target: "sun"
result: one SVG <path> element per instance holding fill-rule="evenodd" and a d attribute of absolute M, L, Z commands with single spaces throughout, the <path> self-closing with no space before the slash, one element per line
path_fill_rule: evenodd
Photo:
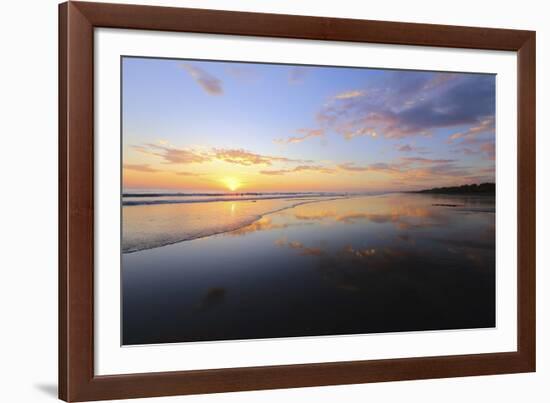
<path fill-rule="evenodd" d="M 227 177 L 223 179 L 223 181 L 224 185 L 231 191 L 233 192 L 240 188 L 242 184 L 241 183 L 239 180 L 233 177 Z"/>

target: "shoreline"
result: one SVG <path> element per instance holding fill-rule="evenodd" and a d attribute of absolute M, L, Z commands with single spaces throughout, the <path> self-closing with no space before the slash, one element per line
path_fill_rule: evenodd
<path fill-rule="evenodd" d="M 277 200 L 283 200 L 285 199 L 290 200 L 297 199 L 295 200 L 305 199 L 331 197 L 343 197 L 354 196 L 347 194 L 331 194 L 323 195 L 319 194 L 313 195 L 299 195 L 295 196 L 289 195 L 275 195 L 263 197 L 253 196 L 246 196 L 240 197 L 228 195 L 228 198 L 222 198 L 222 196 L 217 196 L 218 198 L 203 199 L 173 200 L 161 200 L 139 201 L 130 200 L 124 201 L 124 196 L 121 203 L 123 207 L 155 205 L 172 204 L 183 204 L 204 203 L 225 202 L 248 201 Z M 192 197 L 208 197 L 206 196 L 189 196 Z M 169 197 L 184 197 L 175 195 Z M 146 198 L 150 196 L 142 196 Z M 134 195 L 129 197 L 135 197 Z"/>
<path fill-rule="evenodd" d="M 297 203 L 272 210 L 253 216 L 244 222 L 237 223 L 233 226 L 212 232 L 206 233 L 201 233 L 181 239 L 170 241 L 157 246 L 149 246 L 141 248 L 134 248 L 124 251 L 121 245 L 121 255 L 137 253 L 143 251 L 155 249 L 179 243 L 208 238 L 209 237 L 228 233 L 239 230 L 253 224 L 265 217 L 276 213 L 304 205 L 329 201 L 342 200 L 347 200 L 355 198 L 361 198 L 365 197 L 370 198 L 377 197 L 381 197 L 393 194 L 408 194 L 431 195 L 439 195 L 434 193 L 427 193 L 411 191 L 412 192 L 389 192 L 377 194 L 351 195 L 345 195 L 334 197 L 326 196 L 327 198 L 308 199 L 300 201 L 300 198 L 295 198 Z M 251 201 L 241 199 L 239 200 L 215 200 L 217 202 Z M 159 203 L 155 204 L 141 204 L 141 206 L 154 205 L 165 205 L 171 203 Z M 450 196 L 464 196 L 461 194 L 447 194 Z M 179 203 L 170 202 L 173 204 L 192 204 L 187 202 Z M 267 198 L 261 199 L 254 199 L 260 201 L 273 199 Z M 463 194 L 469 196 L 477 196 L 472 194 Z M 204 200 L 203 203 L 208 203 L 213 202 Z M 283 200 L 287 198 L 275 198 Z M 132 207 L 130 206 L 122 206 L 125 207 Z"/>
<path fill-rule="evenodd" d="M 325 199 L 303 201 L 296 204 L 273 210 L 267 212 L 256 216 L 252 219 L 243 224 L 238 224 L 233 228 L 206 234 L 200 234 L 188 238 L 170 242 L 168 242 L 162 245 L 124 251 L 121 246 L 121 255 L 127 254 L 131 254 L 143 251 L 150 250 L 193 240 L 202 239 L 235 231 L 253 224 L 266 216 L 294 208 L 299 206 L 327 201 L 344 200 L 352 198 L 354 196 L 343 196 L 341 197 L 336 197 Z M 355 196 L 358 197 L 370 197 L 370 195 Z M 223 200 L 230 203 L 232 201 Z M 379 195 L 371 195 L 374 196 L 381 196 Z"/>
<path fill-rule="evenodd" d="M 460 196 L 485 196 L 496 197 L 495 193 L 478 193 L 472 192 L 470 193 L 466 192 L 456 193 L 452 192 L 448 192 L 440 191 L 442 192 L 434 191 L 412 191 L 408 192 L 403 192 L 406 193 L 414 194 L 431 195 L 439 195 Z"/>
<path fill-rule="evenodd" d="M 458 186 L 435 187 L 433 188 L 414 191 L 412 193 L 437 194 L 464 195 L 496 195 L 496 183 L 486 182 L 485 183 L 475 184 L 470 184 Z"/>

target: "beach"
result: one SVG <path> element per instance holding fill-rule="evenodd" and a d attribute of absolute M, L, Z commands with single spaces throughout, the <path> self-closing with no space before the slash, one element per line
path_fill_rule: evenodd
<path fill-rule="evenodd" d="M 338 194 L 298 194 L 249 194 L 229 195 L 211 194 L 207 195 L 197 194 L 174 196 L 161 194 L 152 196 L 146 195 L 124 197 L 123 204 L 123 226 L 122 249 L 123 253 L 128 253 L 232 231 L 246 226 L 253 223 L 266 215 L 305 204 L 346 197 Z"/>
<path fill-rule="evenodd" d="M 130 204 L 123 206 L 122 290 L 123 294 L 123 345 L 182 342 L 248 339 L 495 327 L 495 199 L 491 196 L 394 193 L 383 195 L 278 195 L 269 199 L 266 195 L 217 200 L 186 199 L 176 202 Z"/>

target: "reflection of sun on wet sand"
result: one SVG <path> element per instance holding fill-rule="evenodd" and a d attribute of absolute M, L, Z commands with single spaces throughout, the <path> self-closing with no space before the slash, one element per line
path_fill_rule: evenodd
<path fill-rule="evenodd" d="M 128 205 L 123 207 L 123 225 L 122 252 L 126 253 L 163 246 L 183 241 L 195 239 L 237 230 L 242 234 L 251 231 L 258 230 L 257 226 L 267 225 L 267 221 L 261 221 L 262 217 L 293 207 L 335 199 L 335 196 L 317 197 L 309 197 L 297 198 L 280 198 L 251 200 L 211 201 L 187 203 L 180 202 L 137 205 Z M 246 227 L 253 224 L 251 228 Z"/>
<path fill-rule="evenodd" d="M 435 211 L 430 211 L 429 205 L 424 206 L 394 204 L 385 196 L 351 196 L 343 198 L 319 200 L 305 203 L 268 213 L 253 223 L 232 231 L 228 231 L 226 235 L 242 235 L 254 232 L 285 228 L 294 225 L 310 225 L 333 222 L 344 223 L 348 224 L 362 222 L 385 223 L 389 222 L 402 229 L 413 227 L 420 227 L 424 225 L 435 225 L 436 221 L 441 223 L 441 216 Z M 289 246 L 295 249 L 304 249 L 302 244 L 290 242 Z"/>
<path fill-rule="evenodd" d="M 230 233 L 235 236 L 275 228 L 283 228 L 291 224 L 287 222 L 273 222 L 277 213 L 292 214 L 295 221 L 300 221 L 300 225 L 316 222 L 325 224 L 329 222 L 356 223 L 354 222 L 391 223 L 400 229 L 417 228 L 445 224 L 447 215 L 434 207 L 445 206 L 450 203 L 434 203 L 422 196 L 411 194 L 395 194 L 374 196 L 352 196 L 278 199 L 164 204 L 125 206 L 123 210 L 123 253 L 133 252 L 223 233 Z M 467 208 L 462 202 L 460 211 L 494 211 L 494 200 L 492 206 L 481 198 L 481 203 L 470 203 Z"/>

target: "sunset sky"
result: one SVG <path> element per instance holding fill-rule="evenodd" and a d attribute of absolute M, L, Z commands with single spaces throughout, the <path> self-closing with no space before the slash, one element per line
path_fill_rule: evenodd
<path fill-rule="evenodd" d="M 123 190 L 161 190 L 191 192 L 248 191 L 378 191 L 407 190 L 495 181 L 495 75 L 441 73 L 371 69 L 134 58 L 123 58 Z"/>

